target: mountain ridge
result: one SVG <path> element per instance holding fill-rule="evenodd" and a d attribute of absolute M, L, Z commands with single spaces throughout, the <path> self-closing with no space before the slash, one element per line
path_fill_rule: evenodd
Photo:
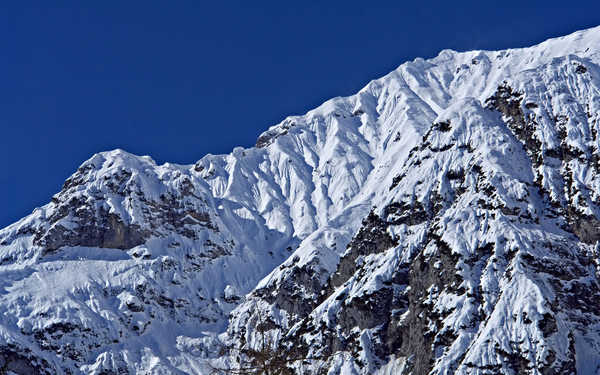
<path fill-rule="evenodd" d="M 138 157 L 120 150 L 97 154 L 84 163 L 47 205 L 0 232 L 0 270 L 3 280 L 0 358 L 6 366 L 37 373 L 207 373 L 207 361 L 229 366 L 235 358 L 214 358 L 213 348 L 223 345 L 255 345 L 262 334 L 256 325 L 268 318 L 272 328 L 267 331 L 281 348 L 325 359 L 314 365 L 293 364 L 297 373 L 381 373 L 593 373 L 600 360 L 584 343 L 598 349 L 598 312 L 587 306 L 599 295 L 594 244 L 600 235 L 597 196 L 597 132 L 600 103 L 599 89 L 600 27 L 596 27 L 525 48 L 496 51 L 442 52 L 431 60 L 417 59 L 368 84 L 354 96 L 333 98 L 303 116 L 292 116 L 258 136 L 256 148 L 237 148 L 229 155 L 207 155 L 193 165 L 155 164 L 150 157 Z"/>

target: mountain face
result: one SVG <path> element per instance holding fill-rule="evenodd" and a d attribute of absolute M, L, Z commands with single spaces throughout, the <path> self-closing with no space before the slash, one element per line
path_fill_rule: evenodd
<path fill-rule="evenodd" d="M 0 373 L 36 374 L 210 374 L 211 367 L 228 368 L 244 361 L 238 349 L 258 348 L 266 336 L 297 374 L 598 374 L 600 366 L 600 26 L 526 48 L 498 51 L 442 52 L 433 59 L 408 62 L 349 97 L 333 99 L 305 115 L 289 117 L 260 136 L 255 148 L 236 148 L 230 155 L 208 155 L 193 165 L 156 164 L 149 156 L 139 157 L 120 150 L 100 153 L 83 163 L 48 204 L 0 232 Z"/>

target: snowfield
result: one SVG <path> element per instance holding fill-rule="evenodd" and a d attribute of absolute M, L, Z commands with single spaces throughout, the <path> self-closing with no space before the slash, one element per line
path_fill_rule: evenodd
<path fill-rule="evenodd" d="M 287 362 L 297 374 L 600 374 L 600 136 L 600 26 L 526 48 L 497 51 L 441 52 L 436 58 L 408 62 L 349 97 L 331 99 L 303 116 L 291 116 L 261 134 L 254 148 L 235 148 L 230 155 L 207 155 L 193 165 L 157 164 L 148 156 L 134 156 L 122 150 L 99 153 L 83 163 L 48 204 L 0 232 L 0 369 L 21 374 L 209 374 L 212 367 L 237 367 L 240 348 L 258 348 L 266 335 L 287 358 L 312 358 Z"/>

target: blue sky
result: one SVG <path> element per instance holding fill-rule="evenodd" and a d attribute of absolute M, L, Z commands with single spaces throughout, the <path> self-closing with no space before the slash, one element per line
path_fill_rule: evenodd
<path fill-rule="evenodd" d="M 2 85 L 0 93 L 0 227 L 6 226 L 49 201 L 69 175 L 95 152 L 119 148 L 138 154 L 150 155 L 158 162 L 192 163 L 207 153 L 228 153 L 234 146 L 252 146 L 260 132 L 289 115 L 303 113 L 331 97 L 349 95 L 408 59 L 434 56 L 442 49 L 496 49 L 530 45 L 549 38 L 600 24 L 600 4 L 596 1 L 561 2 L 545 1 L 464 1 L 460 2 L 350 1 L 315 2 L 247 1 L 103 2 L 15 2 L 0 5 L 0 74 Z"/>

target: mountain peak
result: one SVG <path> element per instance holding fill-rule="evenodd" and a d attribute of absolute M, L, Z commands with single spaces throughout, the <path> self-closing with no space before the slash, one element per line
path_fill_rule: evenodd
<path fill-rule="evenodd" d="M 259 136 L 255 148 L 235 148 L 229 155 L 207 155 L 193 165 L 157 164 L 148 156 L 137 156 L 119 149 L 96 154 L 81 165 L 49 203 L 0 233 L 0 304 L 3 318 L 0 333 L 0 365 L 16 373 L 89 374 L 114 373 L 178 373 L 209 374 L 212 367 L 227 368 L 253 359 L 238 355 L 259 350 L 261 342 L 270 342 L 295 373 L 362 374 L 490 374 L 592 374 L 600 367 L 600 310 L 595 307 L 600 294 L 598 247 L 600 236 L 600 26 L 528 47 L 495 51 L 441 51 L 437 57 L 406 62 L 385 76 L 370 82 L 354 96 L 333 98 L 305 115 L 288 117 Z"/>

